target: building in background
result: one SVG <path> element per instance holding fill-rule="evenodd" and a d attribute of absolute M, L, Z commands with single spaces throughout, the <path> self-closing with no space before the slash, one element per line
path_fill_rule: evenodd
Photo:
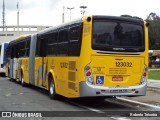
<path fill-rule="evenodd" d="M 28 34 L 32 34 L 45 29 L 51 27 L 49 26 L 37 26 L 29 25 L 31 26 L 27 25 L 22 25 L 24 26 L 20 25 L 22 26 L 0 26 L 0 45 L 4 42 L 9 42 L 21 35 Z"/>

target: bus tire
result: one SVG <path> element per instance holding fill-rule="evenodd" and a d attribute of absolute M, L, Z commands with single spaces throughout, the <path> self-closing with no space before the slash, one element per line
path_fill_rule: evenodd
<path fill-rule="evenodd" d="M 26 84 L 24 81 L 23 73 L 21 71 L 21 84 L 23 88 L 24 86 L 25 88 Z"/>
<path fill-rule="evenodd" d="M 51 77 L 53 76 L 49 77 L 49 95 L 52 100 L 54 100 L 58 99 L 58 96 L 55 90 L 55 86 L 53 77 Z"/>

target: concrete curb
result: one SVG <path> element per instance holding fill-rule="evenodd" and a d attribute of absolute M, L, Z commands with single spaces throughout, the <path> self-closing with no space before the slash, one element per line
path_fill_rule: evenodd
<path fill-rule="evenodd" d="M 160 89 L 160 80 L 158 80 L 148 79 L 147 83 L 147 87 L 150 88 L 156 89 Z"/>
<path fill-rule="evenodd" d="M 148 69 L 148 71 L 159 71 L 160 69 Z"/>

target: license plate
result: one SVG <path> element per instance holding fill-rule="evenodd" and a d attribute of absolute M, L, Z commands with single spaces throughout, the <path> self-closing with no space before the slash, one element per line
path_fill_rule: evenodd
<path fill-rule="evenodd" d="M 110 90 L 110 93 L 127 93 L 127 89 L 119 89 L 117 90 Z"/>
<path fill-rule="evenodd" d="M 116 77 L 112 77 L 112 81 L 123 81 L 123 77 L 117 76 Z"/>

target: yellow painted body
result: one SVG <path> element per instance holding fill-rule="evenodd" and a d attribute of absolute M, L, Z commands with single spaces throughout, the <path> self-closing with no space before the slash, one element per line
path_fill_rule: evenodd
<path fill-rule="evenodd" d="M 22 71 L 23 76 L 25 83 L 29 83 L 29 58 L 20 58 L 18 62 L 18 72 L 21 72 Z M 19 78 L 21 78 L 20 76 Z M 17 72 L 17 74 L 18 74 L 18 73 Z M 20 82 L 20 79 L 19 80 Z"/>
<path fill-rule="evenodd" d="M 92 73 L 94 78 L 94 82 L 95 86 L 100 86 L 98 85 L 97 85 L 95 80 L 97 75 L 101 75 L 104 76 L 105 81 L 103 85 L 100 85 L 106 87 L 113 86 L 111 87 L 118 86 L 136 86 L 140 84 L 140 82 L 144 68 L 145 65 L 148 66 L 148 29 L 146 26 L 144 30 L 145 32 L 145 52 L 139 55 L 127 55 L 105 54 L 100 54 L 91 49 L 91 40 L 92 22 L 87 22 L 85 18 L 84 18 L 82 42 L 81 52 L 81 56 L 79 57 L 47 57 L 48 63 L 48 71 L 52 71 L 54 73 L 53 77 L 56 85 L 56 91 L 57 93 L 66 97 L 79 97 L 79 83 L 85 81 L 84 71 L 85 65 L 90 64 L 92 69 Z M 132 63 L 132 67 L 116 67 L 116 62 L 121 62 Z M 121 81 L 114 81 L 111 79 L 118 76 L 119 78 L 119 76 L 123 78 L 123 80 Z M 74 61 L 75 66 L 76 67 L 71 70 L 69 69 L 71 65 L 70 66 L 72 60 L 72 62 Z M 144 25 L 145 27 L 145 22 Z"/>
<path fill-rule="evenodd" d="M 96 84 L 96 76 L 104 76 L 105 82 L 101 86 L 107 87 L 112 86 L 112 87 L 117 86 L 136 86 L 140 84 L 140 82 L 144 68 L 145 65 L 148 66 L 148 29 L 146 26 L 144 30 L 145 32 L 145 51 L 139 55 L 130 55 L 106 54 L 98 53 L 94 50 L 91 48 L 92 32 L 92 18 L 90 22 L 87 21 L 87 17 L 84 18 L 83 19 L 83 32 L 81 49 L 81 53 L 79 57 L 75 57 L 67 56 L 63 57 L 53 56 L 54 57 L 49 56 L 43 57 L 45 58 L 39 57 L 35 57 L 35 70 L 34 68 L 35 73 L 34 80 L 35 78 L 34 84 L 39 87 L 42 87 L 48 90 L 48 81 L 49 75 L 52 75 L 55 83 L 56 93 L 66 97 L 71 98 L 80 97 L 80 91 L 79 84 L 86 81 L 85 78 L 86 80 L 84 73 L 84 69 L 87 64 L 90 64 L 93 76 L 95 86 L 99 86 L 99 84 Z M 26 83 L 29 83 L 29 59 L 27 58 L 21 58 L 22 62 L 21 67 L 24 73 L 24 79 Z M 127 67 L 118 67 L 115 65 L 119 63 L 125 63 Z M 41 74 L 39 70 L 43 70 Z M 121 78 L 123 79 L 118 80 L 116 79 Z M 144 21 L 144 27 L 146 23 Z M 131 66 L 128 64 L 132 64 Z"/>
<path fill-rule="evenodd" d="M 48 57 L 48 71 L 53 71 L 54 73 L 53 77 L 55 82 L 56 88 L 56 92 L 61 95 L 68 97 L 78 97 L 79 93 L 79 82 L 81 82 L 77 80 L 79 80 L 78 72 L 79 74 L 78 57 Z"/>

